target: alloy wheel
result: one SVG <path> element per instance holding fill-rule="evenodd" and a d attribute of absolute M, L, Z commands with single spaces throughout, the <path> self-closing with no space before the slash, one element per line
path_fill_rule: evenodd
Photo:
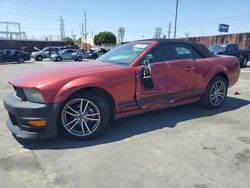
<path fill-rule="evenodd" d="M 24 63 L 24 59 L 22 58 L 18 58 L 18 63 Z"/>
<path fill-rule="evenodd" d="M 70 101 L 66 104 L 62 111 L 62 123 L 67 132 L 75 136 L 84 137 L 90 135 L 96 131 L 100 123 L 101 119 L 100 111 L 94 103 L 87 99 L 82 98 L 78 98 Z"/>
<path fill-rule="evenodd" d="M 210 102 L 213 104 L 211 105 L 217 106 L 221 105 L 224 100 L 226 96 L 226 86 L 224 82 L 222 81 L 219 81 L 215 82 L 211 88 L 210 93 Z"/>

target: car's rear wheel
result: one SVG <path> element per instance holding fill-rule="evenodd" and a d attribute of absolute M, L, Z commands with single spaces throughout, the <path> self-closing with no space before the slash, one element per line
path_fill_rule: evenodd
<path fill-rule="evenodd" d="M 108 105 L 106 101 L 98 95 L 89 93 L 84 94 L 80 93 L 75 95 L 66 101 L 64 106 L 63 106 L 59 117 L 59 125 L 64 134 L 72 138 L 79 140 L 86 140 L 93 139 L 99 136 L 103 133 L 107 126 L 110 118 L 110 113 Z"/>
<path fill-rule="evenodd" d="M 62 61 L 62 58 L 59 56 L 60 57 L 56 57 L 56 61 L 58 62 Z"/>
<path fill-rule="evenodd" d="M 77 57 L 77 61 L 82 61 L 82 57 Z"/>
<path fill-rule="evenodd" d="M 23 59 L 25 58 L 19 57 L 17 60 L 18 63 L 24 63 L 25 60 Z"/>
<path fill-rule="evenodd" d="M 205 107 L 211 109 L 215 109 L 220 107 L 224 102 L 226 98 L 227 94 L 228 84 L 226 79 L 221 76 L 215 76 L 209 83 L 207 88 L 205 92 L 201 98 L 201 104 Z"/>
<path fill-rule="evenodd" d="M 43 57 L 39 55 L 34 59 L 37 61 L 42 61 L 43 59 Z"/>

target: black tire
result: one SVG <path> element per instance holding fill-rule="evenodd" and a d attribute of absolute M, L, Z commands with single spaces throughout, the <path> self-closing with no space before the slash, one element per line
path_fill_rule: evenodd
<path fill-rule="evenodd" d="M 39 55 L 34 59 L 37 61 L 43 61 L 43 56 Z"/>
<path fill-rule="evenodd" d="M 59 55 L 57 58 L 56 56 L 56 61 L 58 62 L 62 61 L 62 59 Z"/>
<path fill-rule="evenodd" d="M 220 76 L 215 76 L 209 83 L 206 89 L 201 98 L 200 102 L 203 107 L 210 109 L 215 109 L 220 107 L 224 102 L 227 96 L 228 84 L 227 80 L 224 77 Z M 223 87 L 224 96 L 222 99 L 222 94 L 218 92 L 214 91 L 216 87 L 215 88 L 216 84 L 220 84 L 218 83 L 222 84 L 221 87 Z M 214 103 L 218 103 L 214 101 L 217 101 L 216 98 L 221 101 L 217 104 Z M 220 91 L 222 91 L 221 89 Z"/>
<path fill-rule="evenodd" d="M 19 63 L 24 63 L 25 62 L 24 58 L 20 57 L 17 59 L 18 64 Z"/>
<path fill-rule="evenodd" d="M 240 67 L 243 68 L 247 67 L 248 61 L 248 57 L 244 57 L 240 59 Z"/>
<path fill-rule="evenodd" d="M 87 140 L 94 139 L 101 135 L 104 132 L 108 125 L 110 117 L 110 112 L 108 104 L 103 98 L 95 94 L 91 93 L 77 93 L 71 97 L 67 100 L 65 102 L 59 113 L 58 118 L 58 126 L 62 133 L 67 136 L 74 139 L 79 140 Z M 79 120 L 80 117 L 73 116 L 71 115 L 76 113 L 74 111 L 78 111 L 76 112 L 80 113 L 80 103 L 78 107 L 76 104 L 78 100 L 83 100 L 82 108 L 84 114 L 89 117 L 92 117 L 92 120 L 95 118 L 99 119 L 98 123 L 97 121 L 85 120 L 81 119 Z M 67 126 L 68 122 L 73 122 L 71 121 L 75 119 L 79 119 L 73 123 L 77 123 L 74 128 L 72 123 L 68 125 Z M 88 122 L 87 126 L 85 122 L 81 125 L 81 121 L 87 121 Z M 99 115 L 94 116 L 90 114 L 96 114 L 99 113 Z M 97 112 L 95 112 L 96 108 L 98 108 Z M 67 114 L 69 110 L 71 114 Z M 85 102 L 87 101 L 91 101 L 89 103 Z M 73 111 L 71 109 L 72 107 L 74 108 Z M 71 106 L 71 104 L 75 105 L 75 106 Z M 93 125 L 97 123 L 99 125 Z M 85 129 L 82 132 L 81 129 Z M 92 112 L 89 114 L 87 113 Z M 91 133 L 89 132 L 94 131 Z M 86 107 L 87 104 L 87 109 Z M 78 109 L 79 106 L 79 111 Z"/>
<path fill-rule="evenodd" d="M 79 56 L 79 58 L 78 56 L 76 60 L 80 62 L 81 60 L 82 62 L 82 57 Z"/>

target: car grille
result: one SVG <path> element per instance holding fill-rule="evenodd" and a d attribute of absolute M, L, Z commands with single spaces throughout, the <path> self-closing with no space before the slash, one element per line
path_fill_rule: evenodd
<path fill-rule="evenodd" d="M 18 98 L 23 101 L 26 101 L 27 100 L 24 93 L 23 89 L 21 88 L 14 87 L 15 93 L 14 95 Z"/>

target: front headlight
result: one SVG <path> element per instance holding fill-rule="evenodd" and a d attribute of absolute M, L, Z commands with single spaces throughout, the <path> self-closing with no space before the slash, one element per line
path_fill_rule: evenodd
<path fill-rule="evenodd" d="M 38 103 L 45 103 L 44 99 L 40 92 L 36 89 L 32 89 L 24 88 L 23 90 L 26 98 L 28 101 Z"/>

